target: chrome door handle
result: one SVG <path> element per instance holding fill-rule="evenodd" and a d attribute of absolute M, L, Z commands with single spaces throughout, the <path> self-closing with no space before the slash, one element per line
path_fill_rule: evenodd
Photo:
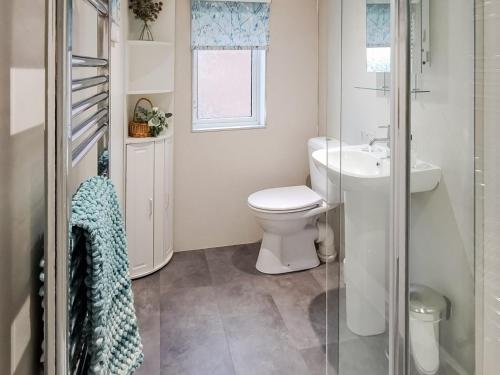
<path fill-rule="evenodd" d="M 149 216 L 152 217 L 153 213 L 153 198 L 150 198 L 149 201 Z"/>

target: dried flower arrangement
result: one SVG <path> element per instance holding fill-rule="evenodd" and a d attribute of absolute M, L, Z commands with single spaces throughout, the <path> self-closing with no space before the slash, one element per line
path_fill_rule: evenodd
<path fill-rule="evenodd" d="M 148 23 L 151 22 L 155 22 L 158 18 L 159 14 L 163 7 L 163 1 L 145 0 L 130 0 L 129 4 L 129 8 L 134 14 L 136 19 L 141 19 L 144 23 L 140 35 L 139 39 L 142 40 L 154 40 L 150 27 Z"/>

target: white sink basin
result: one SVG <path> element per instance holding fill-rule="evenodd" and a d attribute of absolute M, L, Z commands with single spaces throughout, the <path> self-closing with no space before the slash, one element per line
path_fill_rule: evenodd
<path fill-rule="evenodd" d="M 314 152 L 312 156 L 317 165 L 321 167 L 327 168 L 328 175 L 331 181 L 341 187 L 345 191 L 389 192 L 390 174 L 390 160 L 387 156 L 389 151 L 386 148 L 378 146 L 371 148 L 366 145 L 358 145 L 326 150 L 319 150 Z M 441 169 L 431 164 L 418 160 L 415 167 L 411 171 L 411 192 L 415 193 L 433 190 L 439 183 L 441 176 Z"/>
<path fill-rule="evenodd" d="M 344 206 L 344 234 L 345 243 L 344 276 L 346 287 L 346 317 L 347 327 L 357 335 L 368 336 L 382 334 L 386 328 L 386 266 L 389 246 L 387 236 L 389 225 L 390 158 L 387 158 L 389 149 L 377 145 L 371 148 L 365 144 L 357 146 L 347 146 L 335 149 L 315 151 L 312 156 L 318 167 L 326 169 L 329 181 L 341 189 Z M 439 183 L 441 176 L 441 168 L 418 160 L 415 168 L 411 168 L 411 193 L 432 191 Z"/>

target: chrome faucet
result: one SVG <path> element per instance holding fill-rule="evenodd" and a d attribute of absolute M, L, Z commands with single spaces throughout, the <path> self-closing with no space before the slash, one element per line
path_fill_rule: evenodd
<path fill-rule="evenodd" d="M 387 129 L 387 136 L 384 138 L 374 138 L 370 140 L 369 145 L 369 146 L 373 146 L 376 143 L 380 143 L 385 142 L 390 149 L 390 125 L 385 125 L 383 126 L 378 126 L 378 128 L 383 128 Z"/>

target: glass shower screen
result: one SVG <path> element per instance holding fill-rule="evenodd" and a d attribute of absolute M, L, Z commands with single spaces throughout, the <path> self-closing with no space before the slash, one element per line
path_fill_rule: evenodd
<path fill-rule="evenodd" d="M 391 5 L 389 1 L 355 0 L 319 0 L 320 30 L 320 128 L 330 137 L 340 141 L 340 146 L 328 148 L 325 165 L 328 171 L 329 190 L 339 195 L 339 206 L 328 214 L 329 223 L 337 230 L 338 261 L 328 265 L 328 325 L 331 337 L 336 337 L 328 343 L 327 374 L 371 375 L 389 375 L 389 281 L 390 206 L 391 198 L 391 93 L 390 89 L 391 75 L 389 60 L 391 55 Z M 374 60 L 375 50 L 385 51 L 377 56 L 386 58 L 385 62 Z"/>
<path fill-rule="evenodd" d="M 500 26 L 500 1 L 458 0 L 451 2 L 431 0 L 319 0 L 320 80 L 320 131 L 341 142 L 326 151 L 324 165 L 328 172 L 329 191 L 338 193 L 340 205 L 327 216 L 335 230 L 338 261 L 328 265 L 329 331 L 327 373 L 343 375 L 427 374 L 447 375 L 498 374 L 500 290 L 500 268 L 498 156 L 498 103 L 500 99 L 498 33 Z"/>

